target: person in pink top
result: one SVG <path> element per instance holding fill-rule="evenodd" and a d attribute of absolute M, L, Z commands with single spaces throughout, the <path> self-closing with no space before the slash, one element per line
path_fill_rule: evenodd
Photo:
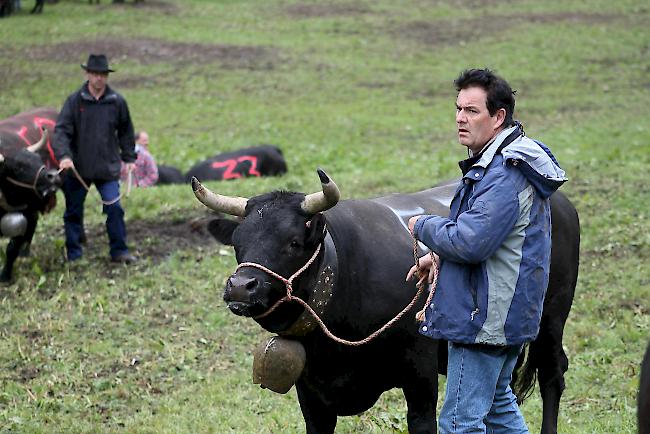
<path fill-rule="evenodd" d="M 135 134 L 135 149 L 137 154 L 137 158 L 135 162 L 135 166 L 131 175 L 131 185 L 137 187 L 149 187 L 155 185 L 158 180 L 158 171 L 157 166 L 153 157 L 148 150 L 149 138 L 148 134 L 144 130 Z M 125 183 L 129 182 L 127 169 L 125 164 L 122 164 L 120 179 Z"/>

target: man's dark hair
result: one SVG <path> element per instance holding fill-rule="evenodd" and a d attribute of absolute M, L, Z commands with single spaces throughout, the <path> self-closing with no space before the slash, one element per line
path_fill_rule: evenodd
<path fill-rule="evenodd" d="M 136 142 L 140 139 L 141 133 L 142 132 L 136 132 L 134 136 L 134 141 Z"/>
<path fill-rule="evenodd" d="M 513 116 L 515 105 L 515 93 L 507 82 L 502 78 L 487 68 L 485 69 L 468 69 L 463 71 L 454 82 L 457 92 L 472 87 L 479 87 L 486 91 L 487 95 L 487 109 L 492 117 L 499 109 L 504 108 L 506 113 L 503 125 L 505 128 L 514 125 Z"/>

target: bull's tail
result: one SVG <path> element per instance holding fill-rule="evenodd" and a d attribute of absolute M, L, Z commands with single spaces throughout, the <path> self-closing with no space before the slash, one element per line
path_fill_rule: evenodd
<path fill-rule="evenodd" d="M 517 403 L 520 405 L 532 394 L 537 377 L 537 366 L 535 365 L 532 357 L 530 357 L 529 345 L 527 343 L 523 348 L 520 355 L 514 370 L 511 385 L 513 392 L 517 398 Z"/>

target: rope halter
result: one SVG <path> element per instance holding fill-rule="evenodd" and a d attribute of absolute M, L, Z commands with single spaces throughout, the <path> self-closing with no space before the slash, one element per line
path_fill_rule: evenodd
<path fill-rule="evenodd" d="M 278 305 L 285 301 L 292 300 L 302 300 L 297 297 L 293 296 L 293 281 L 301 274 L 313 264 L 321 250 L 322 242 L 320 242 L 310 259 L 299 269 L 292 275 L 288 279 L 260 264 L 252 262 L 244 262 L 238 265 L 235 272 L 244 267 L 251 267 L 259 269 L 274 277 L 284 283 L 286 290 L 286 295 L 275 303 L 272 307 L 265 312 L 252 318 L 259 319 L 268 315 L 277 308 Z"/>
<path fill-rule="evenodd" d="M 21 187 L 33 190 L 40 199 L 42 196 L 38 191 L 36 186 L 38 182 L 39 177 L 42 171 L 46 169 L 45 165 L 41 165 L 38 170 L 33 180 L 32 184 L 24 183 L 13 178 L 8 176 L 5 178 L 10 182 Z"/>

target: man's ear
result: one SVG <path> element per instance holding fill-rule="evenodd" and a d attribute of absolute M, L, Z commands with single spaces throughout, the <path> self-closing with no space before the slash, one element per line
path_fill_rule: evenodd
<path fill-rule="evenodd" d="M 317 245 L 319 243 L 324 239 L 325 233 L 324 234 L 326 220 L 324 215 L 321 213 L 313 215 L 312 219 L 307 222 L 306 227 L 306 237 L 305 244 L 311 246 Z"/>
<path fill-rule="evenodd" d="M 219 219 L 215 219 L 210 221 L 207 226 L 208 231 L 221 243 L 227 245 L 232 245 L 232 235 L 235 229 L 238 227 L 239 223 L 235 221 L 228 219 L 221 218 Z"/>
<path fill-rule="evenodd" d="M 505 120 L 506 113 L 506 109 L 505 108 L 501 108 L 499 109 L 498 109 L 495 115 L 496 115 L 496 122 L 494 128 L 495 130 L 503 126 L 503 124 Z"/>

